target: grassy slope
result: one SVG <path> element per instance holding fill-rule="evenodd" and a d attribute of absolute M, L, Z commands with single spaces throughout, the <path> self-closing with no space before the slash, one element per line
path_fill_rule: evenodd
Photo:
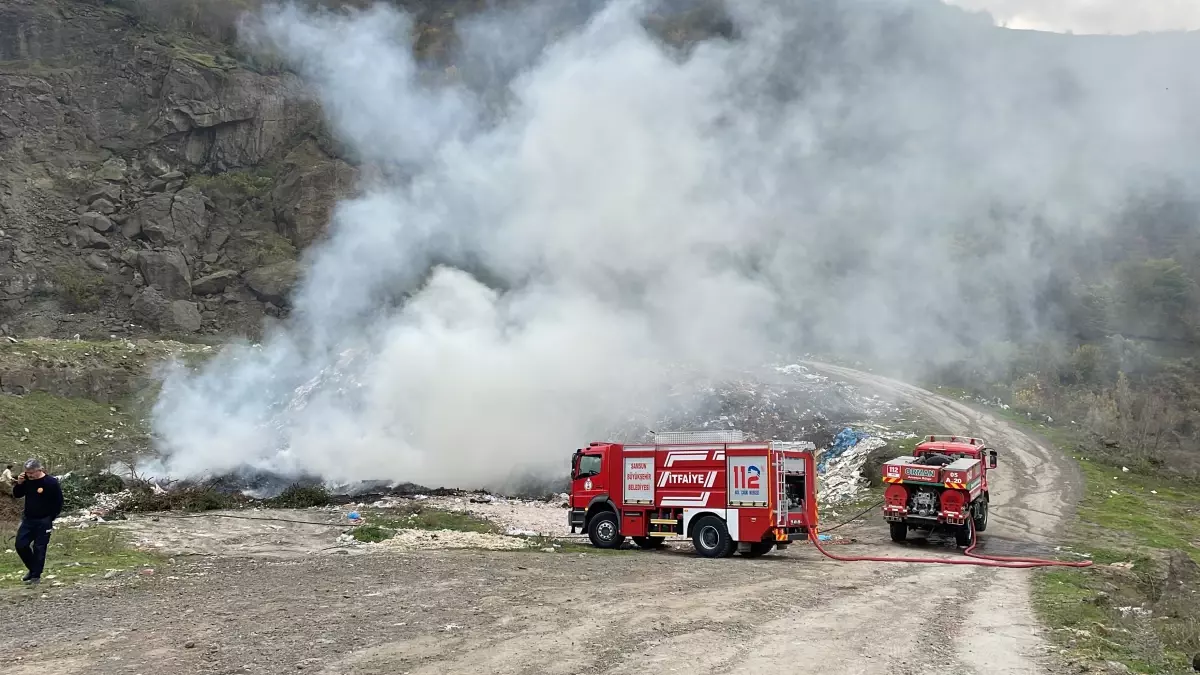
<path fill-rule="evenodd" d="M 55 581 L 67 584 L 77 581 L 102 578 L 109 569 L 125 571 L 161 563 L 161 559 L 151 554 L 135 550 L 129 546 L 121 532 L 101 527 L 92 527 L 84 530 L 68 528 L 57 529 L 52 533 L 42 585 L 43 590 Z M 27 571 L 12 548 L 17 523 L 7 523 L 1 526 L 7 540 L 4 552 L 0 556 L 0 589 L 12 589 L 22 586 L 20 579 Z"/>
<path fill-rule="evenodd" d="M 1085 493 L 1069 528 L 1068 543 L 1078 552 L 1090 555 L 1096 565 L 1087 569 L 1039 570 L 1034 577 L 1034 606 L 1056 640 L 1078 660 L 1117 661 L 1140 673 L 1190 673 L 1193 654 L 1200 653 L 1200 599 L 1176 604 L 1163 593 L 1170 551 L 1181 551 L 1200 563 L 1200 484 L 1158 475 L 1139 474 L 1079 455 L 1080 440 L 1074 429 L 1035 423 L 1012 412 L 989 407 L 988 411 L 1045 437 L 1061 451 L 1075 458 L 1085 479 Z M 935 388 L 942 394 L 963 399 L 965 393 L 945 388 Z M 1194 581 L 1190 589 L 1200 592 Z"/>
<path fill-rule="evenodd" d="M 145 433 L 136 419 L 114 407 L 85 399 L 67 398 L 37 392 L 22 396 L 0 395 L 0 460 L 17 464 L 30 457 L 38 457 L 55 473 L 85 468 L 101 468 L 108 465 L 124 447 L 143 438 Z"/>
<path fill-rule="evenodd" d="M 146 430 L 138 416 L 132 412 L 133 405 L 108 405 L 84 398 L 63 397 L 43 392 L 36 392 L 20 396 L 0 394 L 0 462 L 21 462 L 32 456 L 38 456 L 55 472 L 106 467 L 133 448 L 146 447 Z M 216 352 L 210 346 L 164 341 L 154 342 L 117 340 L 100 342 L 42 339 L 14 341 L 0 340 L 0 371 L 19 372 L 25 370 L 68 370 L 82 377 L 89 371 L 122 370 L 138 376 L 146 375 L 152 364 L 177 356 L 190 366 Z"/>

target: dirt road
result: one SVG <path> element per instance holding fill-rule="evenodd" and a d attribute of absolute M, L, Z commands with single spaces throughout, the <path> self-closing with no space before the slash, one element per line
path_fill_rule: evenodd
<path fill-rule="evenodd" d="M 542 674 L 707 673 L 1048 673 L 1055 669 L 1029 611 L 1027 571 L 898 564 L 836 563 L 803 545 L 760 559 L 699 560 L 686 544 L 661 552 L 574 553 L 437 551 L 352 556 L 323 554 L 272 560 L 219 556 L 182 558 L 152 575 L 87 587 L 29 591 L 0 617 L 0 648 L 7 655 L 1 673 L 190 675 L 196 673 L 448 674 L 453 673 Z M 1003 451 L 988 546 L 1011 548 L 1048 541 L 1071 502 L 1071 465 L 1004 422 L 920 390 L 869 375 L 828 366 L 828 373 L 892 395 L 911 397 L 947 431 L 983 433 Z M 859 540 L 838 552 L 902 555 L 879 523 L 840 529 Z M 934 541 L 921 548 L 921 555 L 957 555 Z M 978 608 L 964 616 L 959 607 Z"/>

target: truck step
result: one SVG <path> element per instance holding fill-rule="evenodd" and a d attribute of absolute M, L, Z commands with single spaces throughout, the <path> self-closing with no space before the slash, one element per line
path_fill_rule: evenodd
<path fill-rule="evenodd" d="M 675 519 L 651 519 L 650 522 L 652 524 L 675 525 L 679 522 Z"/>
<path fill-rule="evenodd" d="M 656 537 L 668 537 L 675 536 L 675 532 L 649 532 L 647 536 Z"/>

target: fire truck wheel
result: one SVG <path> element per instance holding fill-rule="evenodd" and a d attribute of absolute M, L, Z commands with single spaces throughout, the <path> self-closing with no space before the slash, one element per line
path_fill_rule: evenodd
<path fill-rule="evenodd" d="M 954 533 L 957 547 L 967 547 L 971 545 L 972 535 L 970 524 L 954 527 Z"/>
<path fill-rule="evenodd" d="M 624 540 L 624 536 L 620 535 L 616 514 L 610 511 L 604 511 L 594 515 L 589 523 L 588 530 L 589 539 L 595 547 L 605 549 L 615 549 L 620 547 Z"/>
<path fill-rule="evenodd" d="M 904 542 L 907 537 L 908 527 L 907 523 L 901 522 L 889 522 L 891 539 L 895 542 Z"/>
<path fill-rule="evenodd" d="M 975 532 L 982 532 L 986 530 L 988 519 L 988 502 L 985 500 L 981 500 L 977 505 L 974 518 Z"/>
<path fill-rule="evenodd" d="M 736 544 L 730 536 L 723 520 L 715 516 L 710 516 L 701 517 L 693 526 L 693 541 L 696 552 L 701 556 L 711 558 L 728 557 L 732 555 L 736 548 Z"/>
<path fill-rule="evenodd" d="M 741 552 L 742 557 L 755 558 L 760 557 L 771 551 L 775 547 L 775 542 L 759 542 L 750 544 L 750 549 Z"/>
<path fill-rule="evenodd" d="M 633 537 L 633 541 L 640 549 L 649 550 L 661 548 L 666 542 L 660 537 Z"/>

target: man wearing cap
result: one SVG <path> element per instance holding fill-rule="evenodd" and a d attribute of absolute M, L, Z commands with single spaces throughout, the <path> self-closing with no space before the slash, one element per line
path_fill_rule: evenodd
<path fill-rule="evenodd" d="M 16 537 L 15 548 L 22 561 L 29 571 L 23 578 L 23 582 L 34 584 L 40 583 L 53 522 L 59 516 L 63 506 L 63 496 L 59 482 L 55 477 L 46 473 L 38 459 L 30 459 L 25 464 L 25 471 L 18 475 L 11 491 L 14 498 L 25 498 L 23 517 Z"/>

